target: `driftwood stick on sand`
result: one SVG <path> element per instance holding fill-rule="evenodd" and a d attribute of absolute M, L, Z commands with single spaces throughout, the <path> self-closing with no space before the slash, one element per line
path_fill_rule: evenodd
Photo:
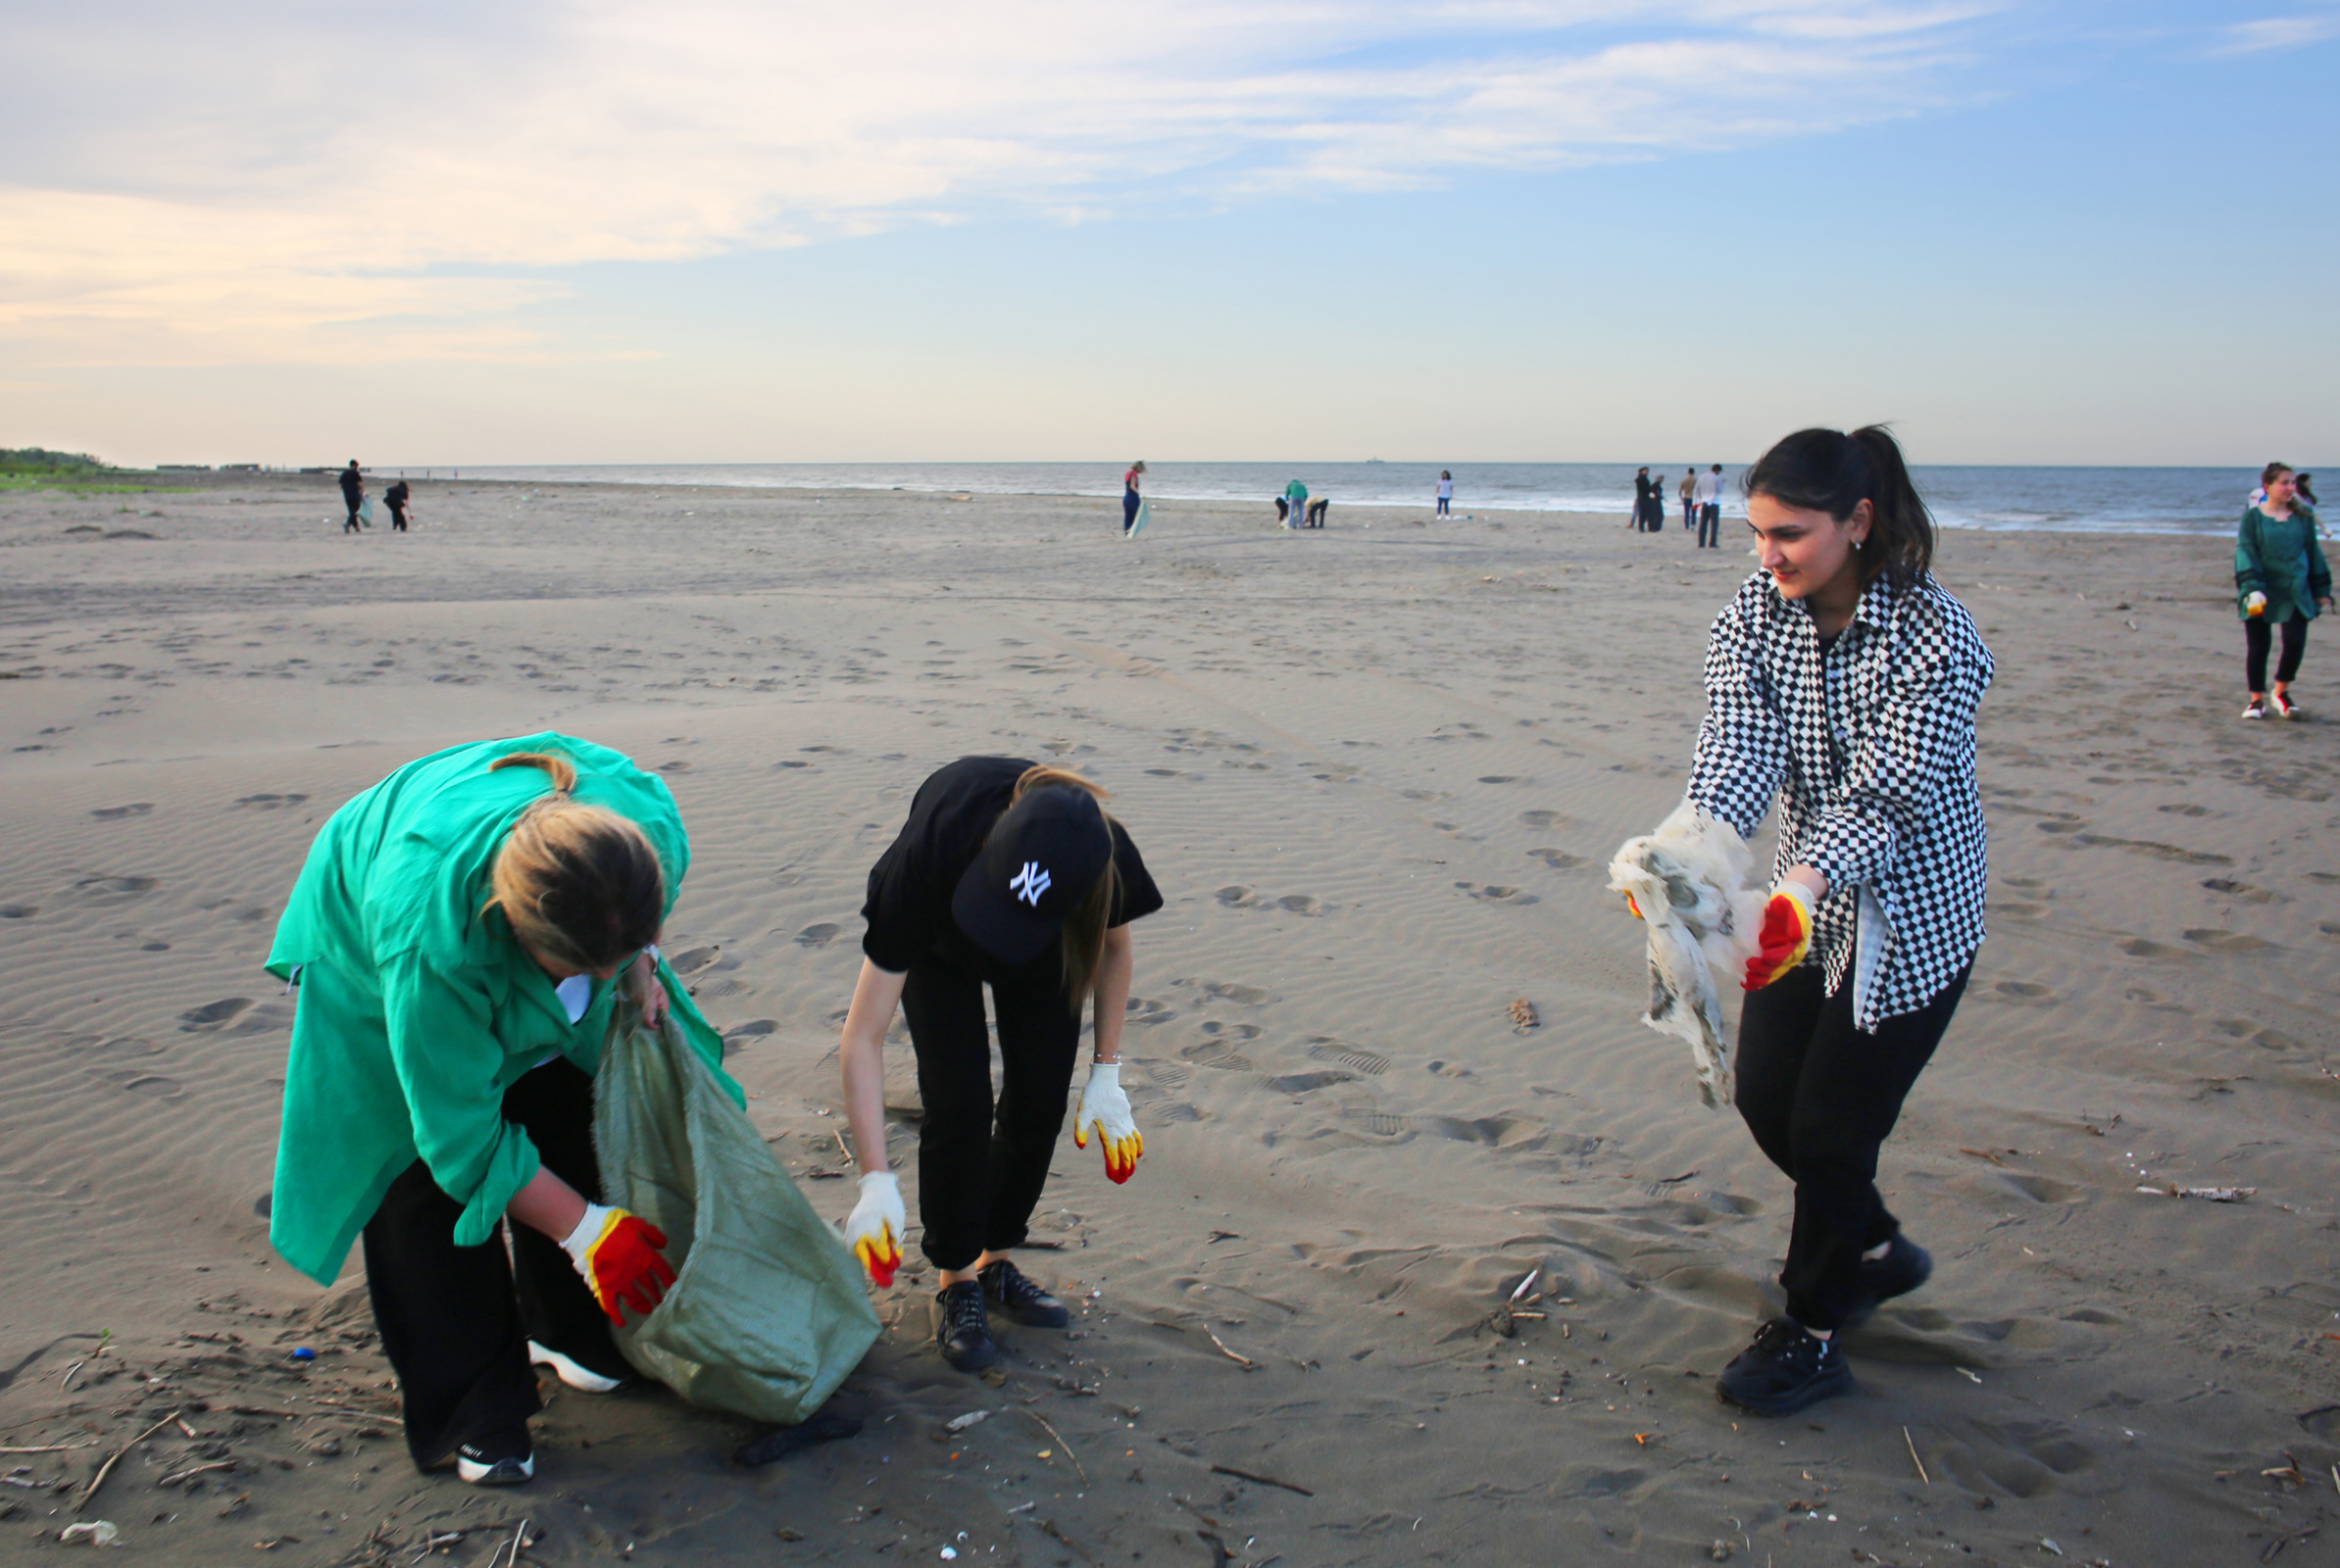
<path fill-rule="evenodd" d="M 1089 1484 L 1089 1478 L 1069 1442 L 1044 1418 L 1027 1408 L 1024 1413 L 1045 1431 L 1064 1450 L 1068 1459 L 1071 1461 L 1085 1488 Z"/>
<path fill-rule="evenodd" d="M 83 1443 L 0 1446 L 0 1454 L 29 1454 L 72 1450 L 96 1446 L 96 1440 Z"/>
<path fill-rule="evenodd" d="M 1314 1493 L 1308 1489 L 1286 1481 L 1225 1465 L 1214 1463 L 1210 1468 L 1212 1473 L 1224 1475 L 1290 1492 L 1305 1496 L 1315 1496 Z"/>
<path fill-rule="evenodd" d="M 1916 1447 L 1909 1430 L 1905 1425 L 1903 1429 L 1905 1441 L 1914 1463 L 1921 1480 L 1925 1485 L 1930 1486 L 1930 1478 Z"/>
<path fill-rule="evenodd" d="M 106 1460 L 75 1504 L 75 1512 L 80 1512 L 94 1496 L 121 1459 L 136 1446 L 175 1419 L 179 1412 L 174 1410 L 170 1414 L 156 1422 Z"/>
<path fill-rule="evenodd" d="M 1214 1333 L 1206 1329 L 1206 1335 L 1222 1354 L 1241 1365 L 1247 1371 L 1259 1370 L 1260 1363 L 1232 1349 Z"/>

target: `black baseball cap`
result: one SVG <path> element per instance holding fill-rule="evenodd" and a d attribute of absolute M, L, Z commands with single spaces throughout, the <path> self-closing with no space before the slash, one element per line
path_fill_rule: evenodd
<path fill-rule="evenodd" d="M 1017 968 L 1036 958 L 1095 887 L 1112 858 L 1112 837 L 1097 800 L 1084 790 L 1064 784 L 1031 789 L 997 820 L 978 855 L 959 880 L 952 899 L 952 913 L 957 926 L 991 957 Z"/>

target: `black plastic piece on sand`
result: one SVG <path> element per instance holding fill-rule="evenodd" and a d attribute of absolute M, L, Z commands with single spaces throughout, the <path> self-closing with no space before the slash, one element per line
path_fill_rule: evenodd
<path fill-rule="evenodd" d="M 733 1454 L 734 1463 L 751 1467 L 777 1462 L 801 1450 L 823 1443 L 851 1438 L 863 1429 L 862 1419 L 824 1408 L 797 1426 L 774 1429 L 742 1445 Z"/>

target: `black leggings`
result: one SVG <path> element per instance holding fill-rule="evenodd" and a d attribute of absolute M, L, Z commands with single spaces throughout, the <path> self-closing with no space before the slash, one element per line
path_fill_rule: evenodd
<path fill-rule="evenodd" d="M 1133 524 L 1140 506 L 1140 496 L 1136 490 L 1125 490 L 1122 500 L 1124 533 L 1128 531 Z"/>
<path fill-rule="evenodd" d="M 1735 1103 L 1766 1155 L 1795 1182 L 1795 1208 L 1787 1258 L 1780 1276 L 1790 1315 L 1809 1328 L 1834 1330 L 1855 1305 L 1861 1253 L 1892 1239 L 1900 1229 L 1874 1185 L 1878 1153 L 1910 1090 L 1934 1052 L 1964 993 L 1971 962 L 1921 1009 L 1881 1020 L 1874 1035 L 1860 1032 L 1853 1023 L 1851 971 L 1833 998 L 1823 993 L 1823 970 L 1817 962 L 1801 966 L 1770 986 L 1747 995 L 1741 1019 Z"/>
<path fill-rule="evenodd" d="M 363 1235 L 368 1286 L 383 1348 L 400 1384 L 407 1445 L 419 1470 L 438 1464 L 466 1441 L 521 1425 L 541 1407 L 525 1343 L 533 1339 L 610 1376 L 623 1375 L 626 1364 L 612 1339 L 607 1318 L 559 1244 L 528 1226 L 513 1224 L 509 1257 L 502 1224 L 480 1247 L 457 1247 L 451 1238 L 463 1206 L 439 1189 L 420 1159 L 394 1181 Z M 526 1129 L 544 1165 L 595 1202 L 602 1191 L 591 1140 L 593 1079 L 564 1058 L 523 1074 L 504 1095 L 503 1116 Z"/>
<path fill-rule="evenodd" d="M 2247 690 L 2254 693 L 2267 692 L 2266 667 L 2271 639 L 2269 626 L 2264 617 L 2245 619 Z M 2296 676 L 2306 646 L 2308 622 L 2304 613 L 2296 612 L 2282 625 L 2281 653 L 2275 675 L 2276 681 L 2288 683 Z"/>
<path fill-rule="evenodd" d="M 901 999 L 917 1058 L 923 1112 L 919 1158 L 922 1251 L 940 1269 L 963 1270 L 985 1250 L 1005 1250 L 1024 1241 L 1063 1125 L 1081 1022 L 1059 986 L 992 986 L 992 1004 L 997 1020 L 1003 1079 L 995 1110 L 981 978 L 971 970 L 940 965 L 911 969 Z"/>

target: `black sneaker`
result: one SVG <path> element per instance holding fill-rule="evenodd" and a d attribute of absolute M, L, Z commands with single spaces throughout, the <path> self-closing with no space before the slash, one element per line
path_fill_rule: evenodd
<path fill-rule="evenodd" d="M 1751 1346 L 1732 1361 L 1718 1380 L 1718 1396 L 1753 1413 L 1767 1416 L 1787 1415 L 1830 1396 L 1849 1393 L 1854 1379 L 1836 1342 L 1814 1337 L 1792 1318 L 1781 1316 L 1763 1325 Z"/>
<path fill-rule="evenodd" d="M 997 1348 L 989 1334 L 983 1288 L 977 1280 L 963 1280 L 943 1288 L 936 1297 L 939 1320 L 937 1339 L 942 1355 L 951 1366 L 962 1371 L 975 1371 L 993 1365 L 998 1359 Z"/>
<path fill-rule="evenodd" d="M 1867 1322 L 1883 1302 L 1911 1293 L 1927 1283 L 1933 1270 L 1932 1258 L 1924 1249 L 1896 1234 L 1884 1258 L 1862 1261 L 1859 1274 L 1860 1294 L 1841 1327 L 1848 1331 Z"/>
<path fill-rule="evenodd" d="M 465 1442 L 456 1452 L 456 1468 L 460 1479 L 474 1486 L 513 1486 L 533 1478 L 532 1443 L 524 1423 L 516 1427 Z"/>
<path fill-rule="evenodd" d="M 1029 1327 L 1066 1328 L 1070 1321 L 1069 1310 L 1061 1301 L 1023 1274 L 1010 1261 L 1000 1258 L 981 1270 L 978 1276 L 986 1298 L 1014 1322 Z"/>

